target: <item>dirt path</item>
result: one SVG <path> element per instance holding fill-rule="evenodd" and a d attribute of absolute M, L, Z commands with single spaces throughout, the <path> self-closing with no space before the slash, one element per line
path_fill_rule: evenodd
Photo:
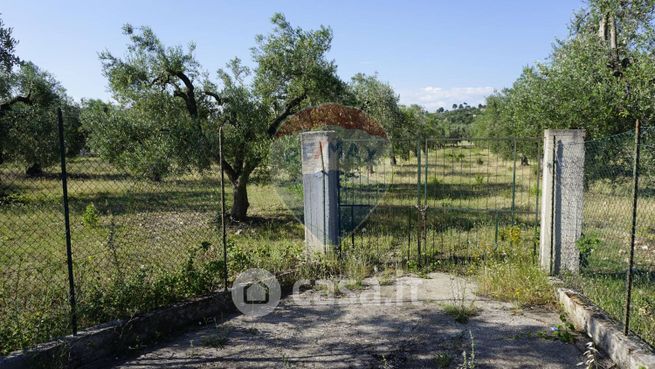
<path fill-rule="evenodd" d="M 473 285 L 445 274 L 433 273 L 429 279 L 403 277 L 395 279 L 392 284 L 378 287 L 370 286 L 352 296 L 343 296 L 331 302 L 323 292 L 312 290 L 284 299 L 273 313 L 260 318 L 237 316 L 223 324 L 200 327 L 164 344 L 150 349 L 134 359 L 119 364 L 114 368 L 454 368 L 463 363 L 463 350 L 469 356 L 473 346 L 475 368 L 574 368 L 582 359 L 580 347 L 584 344 L 585 337 L 578 337 L 577 345 L 542 338 L 539 334 L 560 323 L 558 314 L 551 311 L 535 311 L 517 310 L 510 304 L 475 297 L 471 292 Z M 453 298 L 467 306 L 473 301 L 480 313 L 463 325 L 444 312 L 443 305 L 453 303 Z"/>

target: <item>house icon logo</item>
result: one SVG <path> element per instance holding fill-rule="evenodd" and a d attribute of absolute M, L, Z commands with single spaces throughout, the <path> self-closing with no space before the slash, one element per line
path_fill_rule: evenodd
<path fill-rule="evenodd" d="M 254 316 L 263 316 L 268 314 L 273 311 L 278 304 L 281 297 L 281 288 L 275 276 L 269 272 L 263 269 L 253 268 L 240 273 L 235 280 L 231 291 L 232 299 L 236 307 L 244 314 Z"/>
<path fill-rule="evenodd" d="M 243 298 L 245 303 L 250 304 L 267 304 L 270 300 L 270 291 L 267 285 L 262 282 L 256 282 L 244 288 L 243 291 L 244 296 Z"/>

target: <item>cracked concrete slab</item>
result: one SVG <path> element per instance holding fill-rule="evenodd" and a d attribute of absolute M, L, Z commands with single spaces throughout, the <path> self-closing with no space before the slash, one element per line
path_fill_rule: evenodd
<path fill-rule="evenodd" d="M 578 336 L 578 345 L 543 338 L 541 333 L 560 323 L 559 313 L 545 309 L 521 310 L 510 304 L 474 296 L 475 285 L 470 281 L 440 273 L 431 273 L 427 279 L 407 276 L 394 279 L 392 284 L 380 286 L 370 282 L 362 290 L 332 299 L 322 290 L 310 290 L 283 299 L 274 312 L 263 317 L 235 316 L 219 324 L 212 324 L 194 329 L 176 338 L 145 350 L 136 357 L 117 363 L 112 367 L 121 369 L 186 368 L 455 368 L 462 364 L 464 355 L 470 358 L 473 350 L 475 368 L 574 368 L 582 359 L 581 347 L 587 342 L 586 337 Z M 473 304 L 480 312 L 465 324 L 457 322 L 442 309 L 447 304 Z"/>

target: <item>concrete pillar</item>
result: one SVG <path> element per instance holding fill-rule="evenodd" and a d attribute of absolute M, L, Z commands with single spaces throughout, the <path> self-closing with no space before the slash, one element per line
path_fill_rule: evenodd
<path fill-rule="evenodd" d="M 302 171 L 303 179 L 305 242 L 310 252 L 328 252 L 336 246 L 339 240 L 338 183 L 339 179 L 338 164 L 338 158 L 339 152 L 337 139 L 334 131 L 302 132 L 301 137 Z"/>
<path fill-rule="evenodd" d="M 540 244 L 540 262 L 542 269 L 553 275 L 557 275 L 563 272 L 579 273 L 579 253 L 576 244 L 581 235 L 583 215 L 584 172 L 585 150 L 584 142 L 585 130 L 546 130 L 544 134 L 543 187 Z"/>

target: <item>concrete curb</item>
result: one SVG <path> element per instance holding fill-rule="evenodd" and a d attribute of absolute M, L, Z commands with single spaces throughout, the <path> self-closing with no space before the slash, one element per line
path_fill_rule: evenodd
<path fill-rule="evenodd" d="M 583 330 L 592 338 L 597 347 L 603 350 L 620 367 L 624 369 L 655 369 L 655 350 L 641 339 L 633 334 L 625 336 L 619 323 L 612 319 L 600 309 L 594 305 L 584 296 L 570 289 L 564 288 L 557 288 L 557 294 L 559 301 L 576 329 Z"/>
<path fill-rule="evenodd" d="M 155 341 L 164 336 L 187 328 L 191 325 L 201 323 L 209 317 L 221 317 L 236 311 L 229 291 L 215 294 L 176 304 L 141 315 L 128 320 L 117 320 L 99 325 L 80 332 L 75 336 L 67 336 L 57 340 L 42 344 L 28 350 L 15 352 L 5 357 L 0 359 L 0 369 L 55 368 L 95 368 L 99 367 L 119 354 L 124 354 L 144 345 Z"/>
<path fill-rule="evenodd" d="M 75 336 L 68 336 L 35 346 L 27 350 L 13 352 L 8 356 L 0 358 L 0 369 L 44 369 L 48 368 L 65 369 L 92 369 L 103 367 L 117 358 L 126 356 L 136 351 L 143 346 L 157 341 L 162 338 L 206 321 L 210 318 L 223 318 L 228 315 L 239 313 L 232 299 L 231 289 L 157 309 L 126 320 L 117 320 L 95 326 L 81 331 Z M 293 274 L 293 271 L 277 273 L 276 277 L 281 284 L 282 299 L 291 293 L 293 284 L 287 278 Z"/>

